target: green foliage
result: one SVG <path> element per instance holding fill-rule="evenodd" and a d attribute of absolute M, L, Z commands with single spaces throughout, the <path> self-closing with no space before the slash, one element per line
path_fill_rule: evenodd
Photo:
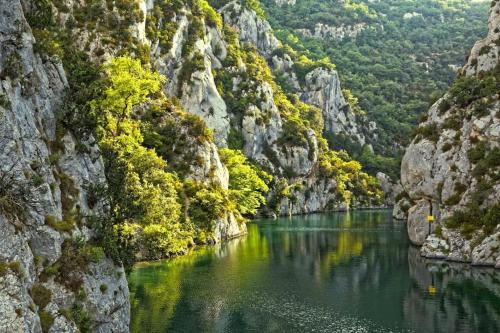
<path fill-rule="evenodd" d="M 44 310 L 39 312 L 40 322 L 42 330 L 43 333 L 48 333 L 54 322 L 54 319 L 52 315 L 47 311 Z"/>
<path fill-rule="evenodd" d="M 0 94 L 0 106 L 4 108 L 5 109 L 9 109 L 11 108 L 11 104 L 10 100 L 8 96 L 4 94 Z"/>
<path fill-rule="evenodd" d="M 344 202 L 349 204 L 355 199 L 368 198 L 372 198 L 377 200 L 381 198 L 382 193 L 375 178 L 361 171 L 361 165 L 359 162 L 349 159 L 348 155 L 344 152 L 340 152 L 328 151 L 319 156 L 320 170 L 320 174 L 324 177 L 334 178 L 336 185 L 336 189 Z"/>
<path fill-rule="evenodd" d="M 20 262 L 18 261 L 5 262 L 0 260 L 0 277 L 1 277 L 5 276 L 8 272 L 10 270 L 14 273 L 20 278 L 24 278 L 24 273 L 21 266 Z"/>
<path fill-rule="evenodd" d="M 231 127 L 229 133 L 228 132 L 227 144 L 230 149 L 235 149 L 242 150 L 244 147 L 245 143 L 243 135 L 240 131 L 235 130 L 234 127 Z"/>
<path fill-rule="evenodd" d="M 31 296 L 34 302 L 39 308 L 41 310 L 45 309 L 46 306 L 51 302 L 52 296 L 52 292 L 40 283 L 35 283 L 31 289 Z"/>
<path fill-rule="evenodd" d="M 486 142 L 482 141 L 470 148 L 467 154 L 469 161 L 474 164 L 478 163 L 481 159 L 483 159 L 486 153 L 487 149 Z"/>
<path fill-rule="evenodd" d="M 251 164 L 240 151 L 228 149 L 221 149 L 219 153 L 222 161 L 229 170 L 229 199 L 235 203 L 237 212 L 241 215 L 248 216 L 255 215 L 259 207 L 267 201 L 264 195 L 270 190 L 267 185 L 273 178 L 264 171 Z"/>
<path fill-rule="evenodd" d="M 204 144 L 213 140 L 213 135 L 201 117 L 185 112 L 167 100 L 160 103 L 153 103 L 141 119 L 141 126 L 144 137 L 144 145 L 148 148 L 154 149 L 164 160 L 168 161 L 168 169 L 174 171 L 181 177 L 185 176 L 190 172 L 191 168 L 200 165 L 199 146 Z"/>
<path fill-rule="evenodd" d="M 472 237 L 475 232 L 481 229 L 488 235 L 492 233 L 500 220 L 500 204 L 498 203 L 487 208 L 480 208 L 477 203 L 472 203 L 467 206 L 466 209 L 457 211 L 449 218 L 444 222 L 446 227 L 453 229 L 458 229 L 468 238 Z"/>
<path fill-rule="evenodd" d="M 183 192 L 186 198 L 185 204 L 187 211 L 187 220 L 192 223 L 195 241 L 199 243 L 206 243 L 213 240 L 213 233 L 216 221 L 225 217 L 227 213 L 235 209 L 234 205 L 230 200 L 228 196 L 227 190 L 223 189 L 219 183 L 206 184 L 193 180 L 185 180 L 183 186 Z"/>
<path fill-rule="evenodd" d="M 396 156 L 401 153 L 393 145 L 405 146 L 411 138 L 411 132 L 427 109 L 429 96 L 442 94 L 453 80 L 456 74 L 448 65 L 462 65 L 463 55 L 485 34 L 488 6 L 487 2 L 424 0 L 391 0 L 379 1 L 361 0 L 351 1 L 329 0 L 308 0 L 298 1 L 293 6 L 279 5 L 273 0 L 262 0 L 263 5 L 271 24 L 282 43 L 289 46 L 313 60 L 328 58 L 337 65 L 343 86 L 351 90 L 358 99 L 360 108 L 366 112 L 369 119 L 377 122 L 378 141 L 373 145 L 377 154 Z M 314 33 L 315 27 L 319 23 L 334 27 L 351 26 L 358 23 L 367 25 L 355 38 L 332 39 L 302 36 L 296 29 L 307 29 Z M 423 15 L 408 19 L 403 16 L 414 11 Z M 442 112 L 447 108 L 443 103 Z M 304 74 L 299 70 L 299 77 Z"/>
<path fill-rule="evenodd" d="M 259 0 L 246 0 L 242 1 L 242 3 L 244 6 L 254 11 L 259 17 L 263 18 L 267 17 L 266 16 L 264 9 L 263 9 Z"/>
<path fill-rule="evenodd" d="M 418 141 L 420 137 L 421 138 L 427 139 L 435 143 L 439 140 L 439 136 L 440 132 L 439 133 L 438 125 L 435 123 L 429 123 L 427 124 L 421 125 L 414 130 L 414 135 Z"/>
<path fill-rule="evenodd" d="M 108 285 L 106 284 L 102 284 L 101 283 L 100 288 L 101 293 L 105 294 L 106 293 L 108 289 Z"/>
<path fill-rule="evenodd" d="M 46 216 L 45 217 L 45 224 L 60 232 L 70 232 L 74 229 L 75 225 L 74 220 L 70 219 L 59 221 L 53 216 L 48 215 Z"/>
<path fill-rule="evenodd" d="M 88 312 L 80 302 L 77 302 L 72 306 L 70 311 L 72 320 L 73 320 L 81 333 L 91 333 L 92 331 L 92 321 L 90 316 Z"/>
<path fill-rule="evenodd" d="M 462 127 L 463 121 L 459 115 L 454 115 L 445 119 L 443 126 L 444 129 L 452 129 L 458 131 Z"/>
<path fill-rule="evenodd" d="M 379 171 L 384 173 L 394 180 L 399 179 L 401 156 L 395 157 L 387 157 L 373 152 L 373 151 L 368 145 L 360 146 L 359 143 L 353 141 L 347 136 L 341 134 L 337 135 L 328 135 L 327 138 L 330 149 L 339 150 L 345 149 L 352 158 L 360 162 L 364 171 L 371 175 L 375 175 Z"/>
<path fill-rule="evenodd" d="M 500 90 L 500 65 L 495 70 L 480 78 L 475 76 L 461 76 L 454 82 L 449 91 L 455 103 L 461 107 L 466 107 L 474 102 L 486 97 L 494 96 Z"/>

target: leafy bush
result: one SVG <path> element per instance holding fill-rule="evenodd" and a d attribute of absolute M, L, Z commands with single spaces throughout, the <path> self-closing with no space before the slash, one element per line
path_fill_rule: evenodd
<path fill-rule="evenodd" d="M 44 286 L 38 283 L 33 285 L 31 289 L 31 296 L 36 305 L 38 306 L 40 310 L 42 310 L 51 302 L 52 296 L 52 292 Z"/>
<path fill-rule="evenodd" d="M 219 151 L 221 160 L 228 169 L 229 173 L 229 199 L 233 201 L 236 206 L 236 212 L 241 216 L 248 216 L 255 215 L 259 207 L 267 201 L 264 195 L 270 190 L 267 185 L 272 180 L 271 176 L 256 166 L 251 164 L 240 151 L 228 149 L 223 149 Z"/>
<path fill-rule="evenodd" d="M 487 149 L 486 142 L 482 141 L 475 145 L 476 146 L 471 147 L 467 153 L 468 158 L 470 162 L 474 164 L 478 163 L 481 159 L 483 159 L 486 153 Z"/>
<path fill-rule="evenodd" d="M 453 229 L 458 229 L 467 237 L 471 237 L 473 233 L 480 229 L 483 229 L 487 235 L 492 233 L 500 220 L 500 205 L 498 203 L 487 208 L 481 208 L 475 203 L 468 205 L 465 210 L 456 211 L 453 216 L 444 221 L 446 227 Z"/>
<path fill-rule="evenodd" d="M 49 312 L 44 310 L 39 312 L 40 322 L 42 328 L 42 332 L 44 333 L 48 333 L 54 322 L 54 318 L 53 317 Z"/>
<path fill-rule="evenodd" d="M 431 141 L 435 143 L 439 140 L 439 132 L 438 127 L 436 123 L 428 123 L 430 124 L 421 125 L 415 129 L 414 134 L 418 140 L 419 135 L 420 136 Z"/>
<path fill-rule="evenodd" d="M 74 229 L 75 225 L 74 221 L 71 219 L 59 221 L 53 216 L 45 216 L 45 224 L 60 232 L 70 232 Z"/>

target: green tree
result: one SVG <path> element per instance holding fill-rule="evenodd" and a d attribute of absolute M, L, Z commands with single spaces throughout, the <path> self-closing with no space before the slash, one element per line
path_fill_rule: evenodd
<path fill-rule="evenodd" d="M 229 198 L 236 204 L 236 208 L 239 215 L 254 215 L 259 207 L 266 202 L 265 193 L 269 191 L 267 184 L 271 181 L 272 177 L 266 172 L 251 164 L 241 152 L 237 150 L 225 149 L 221 149 L 219 152 L 221 159 L 229 171 Z"/>

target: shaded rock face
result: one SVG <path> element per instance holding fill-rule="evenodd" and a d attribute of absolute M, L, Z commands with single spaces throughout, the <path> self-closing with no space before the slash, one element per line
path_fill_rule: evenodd
<path fill-rule="evenodd" d="M 496 265 L 497 258 L 500 253 L 500 240 L 477 231 L 470 239 L 465 239 L 458 231 L 446 230 L 443 222 L 458 211 L 468 210 L 470 205 L 475 205 L 485 209 L 498 203 L 500 199 L 500 185 L 497 178 L 492 175 L 498 172 L 499 164 L 489 163 L 489 154 L 500 147 L 500 104 L 498 92 L 470 102 L 461 101 L 461 95 L 452 89 L 429 109 L 426 122 L 420 124 L 419 133 L 407 149 L 403 158 L 401 168 L 401 182 L 408 196 L 411 207 L 408 212 L 408 232 L 413 243 L 423 245 L 422 254 L 428 257 L 442 257 L 452 260 L 471 262 L 475 264 Z M 463 77 L 462 82 L 478 82 L 492 75 L 498 75 L 500 28 L 500 2 L 492 2 L 489 23 L 489 32 L 486 38 L 476 43 L 467 63 L 461 71 Z M 423 220 L 430 206 L 434 207 L 432 213 L 440 226 L 440 234 L 430 236 L 423 226 Z"/>
<path fill-rule="evenodd" d="M 377 172 L 376 177 L 380 185 L 385 197 L 385 202 L 390 206 L 394 206 L 397 197 L 404 191 L 402 186 L 400 182 L 395 182 L 387 175 L 381 172 Z"/>
<path fill-rule="evenodd" d="M 99 152 L 92 140 L 82 143 L 86 147 L 85 152 L 77 149 L 77 142 L 70 131 L 61 136 L 56 135 L 56 117 L 67 83 L 66 75 L 60 62 L 42 58 L 33 51 L 34 38 L 26 19 L 20 0 L 2 1 L 0 20 L 0 93 L 3 101 L 0 106 L 0 202 L 0 262 L 10 267 L 0 275 L 0 332 L 41 332 L 41 312 L 46 322 L 48 317 L 53 319 L 52 332 L 77 332 L 78 328 L 73 321 L 60 313 L 76 304 L 89 314 L 91 329 L 96 332 L 127 332 L 130 315 L 127 281 L 122 267 L 105 258 L 74 273 L 81 279 L 85 299 L 78 298 L 78 292 L 56 281 L 54 276 L 42 277 L 43 269 L 61 259 L 64 240 L 74 237 L 86 240 L 92 236 L 92 231 L 86 225 L 86 216 L 99 215 L 102 207 L 89 205 L 89 186 L 105 183 L 104 169 Z M 83 220 L 71 230 L 66 232 L 59 231 L 48 225 L 51 219 L 61 221 L 69 209 L 77 209 Z M 34 284 L 50 290 L 51 300 L 42 308 L 34 303 L 32 292 Z M 103 295 L 100 285 L 106 285 L 108 295 Z"/>

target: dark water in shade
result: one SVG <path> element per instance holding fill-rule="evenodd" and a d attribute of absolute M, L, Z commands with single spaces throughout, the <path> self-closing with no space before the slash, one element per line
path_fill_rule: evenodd
<path fill-rule="evenodd" d="M 131 294 L 132 315 L 131 332 L 423 332 L 468 332 L 475 333 L 500 332 L 500 271 L 444 262 L 426 261 L 418 255 L 418 250 L 409 245 L 404 224 L 391 220 L 389 211 L 367 211 L 255 221 L 248 225 L 248 236 L 215 246 L 201 248 L 188 255 L 171 260 L 137 265 L 129 277 Z M 435 293 L 429 291 L 430 285 L 435 287 Z"/>

